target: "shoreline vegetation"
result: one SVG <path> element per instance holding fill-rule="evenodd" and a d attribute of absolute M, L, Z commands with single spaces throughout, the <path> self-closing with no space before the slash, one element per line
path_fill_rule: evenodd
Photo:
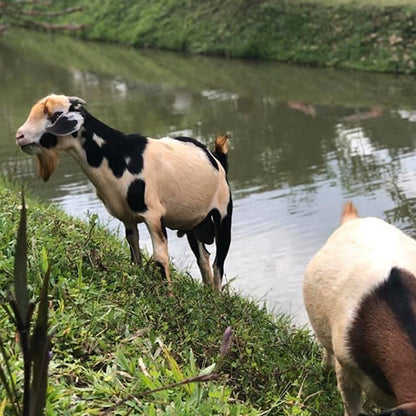
<path fill-rule="evenodd" d="M 321 353 L 308 330 L 294 327 L 288 317 L 271 315 L 263 308 L 226 287 L 221 297 L 187 274 L 172 270 L 174 297 L 167 296 L 167 287 L 148 258 L 143 268 L 130 266 L 127 246 L 99 225 L 94 214 L 87 223 L 69 217 L 56 207 L 43 205 L 28 197 L 28 282 L 32 293 L 39 293 L 44 269 L 50 264 L 49 310 L 50 324 L 53 333 L 46 415 L 98 415 L 122 399 L 129 399 L 112 414 L 183 415 L 316 415 L 329 416 L 342 411 L 333 373 L 323 374 L 320 363 Z M 0 184 L 0 197 L 3 203 L 0 215 L 0 267 L 1 281 L 0 294 L 4 297 L 12 286 L 16 236 L 21 200 L 16 186 L 2 180 Z M 135 399 L 141 392 L 180 382 L 210 370 L 217 361 L 224 332 L 231 325 L 233 332 L 231 350 L 224 360 L 219 381 L 173 388 Z M 12 324 L 2 308 L 0 314 L 0 332 L 19 386 L 22 370 Z"/>
<path fill-rule="evenodd" d="M 202 2 L 183 0 L 128 1 L 110 0 L 104 3 L 98 0 L 79 0 L 77 4 L 83 6 L 83 10 L 66 19 L 88 26 L 76 36 L 87 39 L 121 43 L 141 48 L 152 48 L 201 54 L 216 55 L 234 58 L 251 58 L 317 66 L 395 73 L 416 73 L 416 4 L 409 0 L 261 0 L 209 0 Z M 56 3 L 63 7 L 69 6 L 68 0 L 60 0 Z"/>

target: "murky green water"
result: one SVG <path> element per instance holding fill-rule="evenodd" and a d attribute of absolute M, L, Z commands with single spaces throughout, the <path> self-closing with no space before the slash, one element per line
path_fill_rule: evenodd
<path fill-rule="evenodd" d="M 56 203 L 72 214 L 84 217 L 90 212 L 97 212 L 104 223 L 116 230 L 119 222 L 111 219 L 95 196 L 94 190 L 71 158 L 65 156 L 50 182 L 43 184 L 34 177 L 34 161 L 18 150 L 14 142 L 15 131 L 25 119 L 32 104 L 39 98 L 52 92 L 79 96 L 87 100 L 91 112 L 109 125 L 127 132 L 136 132 L 155 137 L 178 134 L 195 137 L 207 144 L 212 143 L 217 134 L 231 132 L 230 179 L 235 201 L 232 247 L 226 265 L 226 280 L 244 294 L 267 304 L 271 310 L 289 312 L 299 322 L 306 322 L 302 301 L 301 287 L 304 269 L 307 263 L 337 225 L 343 202 L 352 198 L 363 216 L 372 215 L 386 219 L 412 235 L 416 235 L 416 83 L 414 78 L 296 67 L 271 63 L 228 60 L 131 49 L 113 45 L 85 43 L 70 38 L 15 31 L 0 40 L 0 171 L 21 177 L 42 199 Z M 178 267 L 188 269 L 195 277 L 199 275 L 186 241 L 170 233 L 170 255 Z M 142 245 L 151 246 L 144 225 L 141 229 Z"/>

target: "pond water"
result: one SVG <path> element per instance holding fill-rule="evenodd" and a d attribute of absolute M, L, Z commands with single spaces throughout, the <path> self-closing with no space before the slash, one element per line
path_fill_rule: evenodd
<path fill-rule="evenodd" d="M 80 96 L 87 101 L 90 112 L 111 126 L 127 132 L 138 132 L 148 136 L 189 135 L 211 146 L 217 134 L 231 133 L 230 168 L 229 177 L 235 201 L 232 243 L 225 267 L 225 281 L 238 291 L 268 307 L 272 312 L 289 312 L 300 325 L 307 321 L 302 302 L 302 282 L 304 270 L 308 262 L 338 224 L 343 202 L 353 200 L 362 216 L 377 216 L 387 220 L 415 237 L 416 232 L 416 83 L 412 77 L 298 67 L 266 62 L 229 60 L 152 51 L 141 51 L 115 45 L 85 42 L 66 37 L 16 31 L 0 39 L 0 171 L 27 181 L 33 192 L 45 201 L 55 203 L 71 214 L 85 218 L 90 213 L 98 213 L 102 223 L 121 235 L 125 232 L 116 220 L 111 219 L 96 196 L 92 186 L 69 155 L 62 157 L 61 163 L 51 180 L 46 185 L 35 177 L 34 159 L 17 150 L 14 140 L 15 131 L 24 121 L 33 102 L 52 92 Z M 199 279 L 199 273 L 185 239 L 178 239 L 174 233 L 169 233 L 169 251 L 175 265 Z M 141 245 L 151 251 L 150 239 L 144 226 L 140 226 Z"/>

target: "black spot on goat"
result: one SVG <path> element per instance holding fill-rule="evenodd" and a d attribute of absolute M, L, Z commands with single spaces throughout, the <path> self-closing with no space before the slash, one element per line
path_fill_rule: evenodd
<path fill-rule="evenodd" d="M 135 212 L 142 213 L 146 211 L 147 207 L 145 201 L 145 182 L 140 179 L 135 179 L 130 185 L 127 192 L 127 201 L 129 206 L 131 210 Z"/>

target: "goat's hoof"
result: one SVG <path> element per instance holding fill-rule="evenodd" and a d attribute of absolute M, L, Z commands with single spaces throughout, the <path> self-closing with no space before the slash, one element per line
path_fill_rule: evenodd
<path fill-rule="evenodd" d="M 168 297 L 172 298 L 175 297 L 176 297 L 173 292 L 173 286 L 171 282 L 168 282 L 167 289 L 167 293 Z"/>

